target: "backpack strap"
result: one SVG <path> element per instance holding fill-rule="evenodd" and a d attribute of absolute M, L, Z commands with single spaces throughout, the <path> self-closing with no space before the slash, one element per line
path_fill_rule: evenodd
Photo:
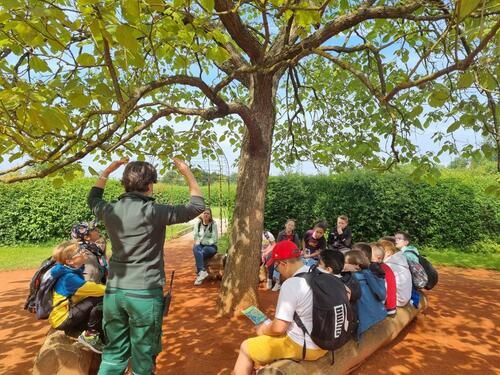
<path fill-rule="evenodd" d="M 302 321 L 296 312 L 295 311 L 293 318 L 294 322 L 301 328 L 304 334 L 304 339 L 302 355 L 302 360 L 304 360 L 306 355 L 306 334 L 310 334 L 309 333 L 306 328 Z"/>
<path fill-rule="evenodd" d="M 413 250 L 405 250 L 404 252 L 410 253 L 414 255 L 419 259 L 420 259 L 420 255 Z"/>

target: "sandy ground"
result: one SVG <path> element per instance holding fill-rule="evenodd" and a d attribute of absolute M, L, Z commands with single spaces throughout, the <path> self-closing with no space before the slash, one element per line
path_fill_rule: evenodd
<path fill-rule="evenodd" d="M 440 282 L 436 288 L 429 292 L 429 308 L 405 329 L 396 340 L 370 357 L 354 374 L 358 375 L 395 374 L 415 374 L 420 375 L 443 374 L 500 374 L 500 273 L 492 271 L 448 268 L 440 268 Z M 252 324 L 245 318 L 234 319 L 216 318 L 216 300 L 219 282 L 209 281 L 198 287 L 194 286 L 194 261 L 191 251 L 190 235 L 167 242 L 165 250 L 167 275 L 175 269 L 174 295 L 169 316 L 164 322 L 164 350 L 158 359 L 158 374 L 194 375 L 203 374 L 229 374 L 236 359 L 241 341 L 252 335 Z M 25 312 L 23 308 L 33 270 L 0 272 L 0 374 L 30 374 L 34 359 L 48 329 L 47 321 L 37 321 L 32 314 Z M 277 294 L 269 291 L 260 291 L 261 307 L 268 315 L 272 315 Z"/>

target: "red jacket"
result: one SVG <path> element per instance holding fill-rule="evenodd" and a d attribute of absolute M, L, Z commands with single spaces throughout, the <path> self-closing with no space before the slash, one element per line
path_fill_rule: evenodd
<path fill-rule="evenodd" d="M 385 273 L 386 289 L 387 290 L 386 297 L 385 306 L 387 311 L 396 310 L 396 281 L 395 276 L 391 268 L 385 263 L 380 264 Z"/>

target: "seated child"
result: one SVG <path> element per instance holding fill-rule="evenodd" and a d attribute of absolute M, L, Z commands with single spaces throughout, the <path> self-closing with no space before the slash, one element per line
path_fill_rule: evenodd
<path fill-rule="evenodd" d="M 95 222 L 81 222 L 72 226 L 71 235 L 72 238 L 79 241 L 81 245 L 90 253 L 85 262 L 83 274 L 84 274 L 85 280 L 105 284 L 107 279 L 108 271 L 108 261 L 105 254 L 106 242 L 101 236 Z"/>
<path fill-rule="evenodd" d="M 372 261 L 372 249 L 371 245 L 365 242 L 358 242 L 353 245 L 352 250 L 359 250 L 363 252 L 370 261 L 370 265 L 369 268 L 375 276 L 386 279 L 385 278 L 385 273 L 384 271 L 378 262 L 376 262 Z"/>
<path fill-rule="evenodd" d="M 57 279 L 53 291 L 53 308 L 49 315 L 48 320 L 52 327 L 58 330 L 70 331 L 74 330 L 83 331 L 77 340 L 97 353 L 102 353 L 102 303 L 106 285 L 99 284 L 89 281 L 85 281 L 83 273 L 83 266 L 90 253 L 76 241 L 66 241 L 57 246 L 53 253 L 53 258 L 57 263 L 50 271 L 53 278 Z"/>
<path fill-rule="evenodd" d="M 351 250 L 345 254 L 345 262 L 348 270 L 354 270 L 354 277 L 358 280 L 361 290 L 361 296 L 357 303 L 357 310 L 359 322 L 357 332 L 357 336 L 358 340 L 364 332 L 377 323 L 383 320 L 387 315 L 384 304 L 386 297 L 386 292 L 384 279 L 377 277 L 368 269 L 370 263 L 364 252 L 357 250 Z"/>
<path fill-rule="evenodd" d="M 276 242 L 280 242 L 286 240 L 288 240 L 296 244 L 296 246 L 300 248 L 300 239 L 298 235 L 295 230 L 296 226 L 296 221 L 292 219 L 287 219 L 283 230 L 278 233 L 277 240 Z M 281 286 L 281 277 L 278 271 L 275 268 L 273 263 L 268 269 L 269 271 L 269 275 L 271 275 L 271 279 L 275 281 L 273 288 L 272 286 L 272 291 L 279 291 Z"/>
<path fill-rule="evenodd" d="M 303 261 L 305 265 L 310 266 L 318 264 L 320 251 L 326 249 L 326 240 L 324 236 L 327 228 L 327 224 L 323 221 L 319 221 L 314 224 L 313 229 L 309 230 L 304 234 L 303 241 Z"/>
<path fill-rule="evenodd" d="M 270 231 L 264 229 L 262 236 L 261 257 L 261 261 L 263 268 L 271 256 L 273 247 L 276 242 L 274 237 Z M 267 269 L 267 289 L 272 289 L 273 285 L 272 284 L 273 280 L 274 264 Z"/>
<path fill-rule="evenodd" d="M 394 274 L 396 282 L 396 303 L 398 307 L 404 306 L 409 302 L 412 291 L 412 279 L 407 260 L 403 254 L 394 246 L 392 242 L 384 240 L 380 240 L 379 245 L 384 249 L 384 263 L 390 267 Z"/>
<path fill-rule="evenodd" d="M 372 262 L 378 263 L 381 267 L 385 274 L 385 282 L 386 286 L 387 296 L 385 303 L 387 314 L 392 316 L 396 314 L 396 289 L 396 281 L 395 276 L 391 268 L 387 264 L 383 263 L 383 261 L 385 254 L 384 250 L 381 245 L 375 243 L 371 243 L 372 255 Z"/>
<path fill-rule="evenodd" d="M 344 253 L 351 249 L 352 239 L 352 233 L 348 225 L 348 216 L 342 215 L 337 217 L 337 224 L 332 230 L 328 237 L 327 245 L 329 249 L 341 251 Z"/>
<path fill-rule="evenodd" d="M 196 272 L 197 276 L 194 282 L 196 286 L 201 285 L 208 276 L 208 273 L 205 269 L 205 260 L 211 258 L 217 253 L 218 231 L 216 222 L 212 216 L 212 212 L 210 208 L 206 208 L 197 221 L 194 226 L 193 233 L 194 240 L 193 253 L 195 260 Z"/>
<path fill-rule="evenodd" d="M 403 254 L 409 262 L 420 263 L 418 258 L 419 252 L 415 246 L 410 245 L 410 237 L 408 233 L 403 231 L 399 231 L 394 234 L 395 241 L 395 245 Z M 413 285 L 412 290 L 411 298 L 412 304 L 416 307 L 418 307 L 419 303 L 420 296 L 417 291 L 417 290 Z"/>

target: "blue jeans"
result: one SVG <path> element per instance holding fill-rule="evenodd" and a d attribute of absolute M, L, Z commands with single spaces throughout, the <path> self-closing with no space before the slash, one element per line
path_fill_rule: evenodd
<path fill-rule="evenodd" d="M 196 269 L 197 275 L 201 270 L 205 270 L 204 263 L 204 259 L 206 259 L 210 258 L 216 254 L 217 252 L 217 246 L 215 245 L 206 245 L 198 244 L 193 247 L 193 252 L 195 260 L 196 265 Z"/>

